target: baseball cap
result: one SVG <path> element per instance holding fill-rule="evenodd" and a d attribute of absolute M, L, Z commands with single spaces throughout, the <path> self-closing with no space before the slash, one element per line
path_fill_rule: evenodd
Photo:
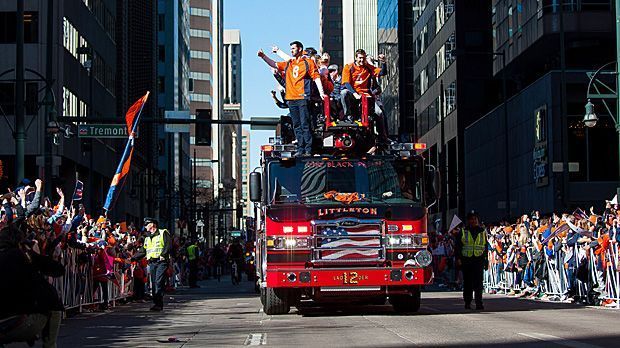
<path fill-rule="evenodd" d="M 333 71 L 337 71 L 338 69 L 339 68 L 337 64 L 332 64 L 328 66 L 328 70 Z"/>

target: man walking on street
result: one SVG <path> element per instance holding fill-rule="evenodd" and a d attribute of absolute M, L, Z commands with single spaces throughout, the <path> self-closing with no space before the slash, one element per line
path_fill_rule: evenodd
<path fill-rule="evenodd" d="M 258 50 L 258 56 L 264 60 L 271 67 L 277 69 L 285 74 L 285 93 L 286 102 L 289 107 L 290 115 L 292 119 L 297 146 L 296 156 L 311 156 L 312 152 L 312 143 L 311 120 L 310 114 L 308 108 L 308 101 L 311 96 L 312 81 L 316 84 L 322 101 L 325 96 L 320 76 L 316 64 L 311 60 L 303 56 L 303 44 L 298 41 L 292 41 L 290 46 L 292 58 L 285 62 L 276 62 L 268 57 L 262 50 Z"/>
<path fill-rule="evenodd" d="M 197 282 L 198 266 L 198 262 L 199 250 L 198 243 L 199 242 L 195 241 L 187 247 L 187 252 L 189 264 L 189 284 L 190 288 L 198 288 Z"/>
<path fill-rule="evenodd" d="M 484 226 L 480 225 L 479 216 L 473 211 L 467 215 L 467 226 L 461 230 L 456 239 L 456 250 L 457 264 L 460 265 L 463 275 L 463 297 L 466 309 L 471 309 L 472 293 L 474 294 L 476 307 L 477 310 L 483 310 L 482 294 L 483 290 L 483 274 L 488 261 L 487 232 Z"/>
<path fill-rule="evenodd" d="M 152 290 L 152 294 L 154 305 L 150 311 L 162 311 L 164 305 L 163 301 L 167 280 L 166 271 L 169 265 L 169 260 L 171 245 L 171 239 L 167 229 L 158 229 L 158 224 L 157 220 L 150 218 L 144 218 L 144 225 L 148 235 L 145 239 L 144 246 L 131 260 L 137 260 L 146 257 L 149 263 Z"/>

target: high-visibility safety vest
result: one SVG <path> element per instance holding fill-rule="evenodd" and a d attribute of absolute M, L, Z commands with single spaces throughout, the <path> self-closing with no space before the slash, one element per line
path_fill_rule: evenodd
<path fill-rule="evenodd" d="M 473 237 L 470 231 L 466 229 L 463 229 L 461 239 L 463 247 L 462 248 L 462 257 L 471 257 L 475 256 L 478 257 L 482 256 L 486 248 L 487 241 L 486 234 L 486 230 L 481 231 L 475 239 Z"/>
<path fill-rule="evenodd" d="M 198 251 L 198 247 L 195 245 L 191 245 L 187 247 L 188 257 L 189 260 L 192 261 L 196 259 L 197 257 Z"/>
<path fill-rule="evenodd" d="M 164 233 L 167 233 L 167 230 L 159 230 L 159 235 L 146 237 L 145 240 L 144 246 L 146 250 L 146 257 L 148 260 L 155 259 L 159 259 L 163 250 L 164 246 Z"/>

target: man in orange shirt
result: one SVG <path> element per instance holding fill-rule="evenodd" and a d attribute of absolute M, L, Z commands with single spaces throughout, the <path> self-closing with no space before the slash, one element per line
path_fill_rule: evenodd
<path fill-rule="evenodd" d="M 355 54 L 355 59 L 354 63 L 346 64 L 342 71 L 342 84 L 344 88 L 341 93 L 341 102 L 343 106 L 345 117 L 351 118 L 351 103 L 355 100 L 361 99 L 362 94 L 366 94 L 371 95 L 375 94 L 378 89 L 376 82 L 376 78 L 385 75 L 386 70 L 385 65 L 385 60 L 383 55 L 379 55 L 379 60 L 383 67 L 376 67 L 368 63 L 366 52 L 362 49 L 358 49 Z M 382 112 L 377 102 L 375 105 L 375 113 L 382 116 Z"/>
<path fill-rule="evenodd" d="M 325 96 L 320 76 L 316 64 L 311 60 L 303 56 L 303 44 L 298 41 L 293 41 L 290 45 L 292 58 L 285 62 L 279 62 L 277 63 L 265 55 L 263 51 L 259 49 L 258 56 L 264 60 L 269 66 L 285 73 L 285 96 L 289 109 L 293 124 L 297 145 L 296 155 L 311 156 L 312 152 L 312 136 L 310 124 L 311 120 L 308 108 L 308 101 L 310 98 L 312 81 L 317 86 L 321 99 Z"/>

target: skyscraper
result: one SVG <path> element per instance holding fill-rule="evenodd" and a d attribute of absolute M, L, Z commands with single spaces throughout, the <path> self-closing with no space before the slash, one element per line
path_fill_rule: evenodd
<path fill-rule="evenodd" d="M 213 77 L 212 73 L 213 49 L 211 40 L 212 36 L 212 0 L 190 0 L 190 7 L 190 112 L 191 116 L 196 118 L 196 109 L 213 110 Z M 205 211 L 213 199 L 214 192 L 213 147 L 196 143 L 196 125 L 190 125 L 190 143 L 192 168 L 195 173 L 194 181 L 196 210 Z M 207 213 L 197 230 L 198 235 L 206 235 L 206 228 L 209 222 Z M 202 126 L 205 132 L 211 132 L 208 126 Z"/>
<path fill-rule="evenodd" d="M 225 230 L 228 231 L 232 228 L 241 228 L 241 216 L 240 203 L 242 199 L 241 190 L 241 155 L 242 151 L 241 142 L 242 134 L 240 125 L 220 125 L 220 169 L 221 173 L 220 190 L 220 201 L 223 206 L 232 210 L 224 212 L 224 217 Z M 241 38 L 239 30 L 224 30 L 222 56 L 222 79 L 224 110 L 224 120 L 242 120 L 241 97 Z"/>
<path fill-rule="evenodd" d="M 343 47 L 343 59 L 345 64 L 353 61 L 355 50 L 360 49 L 364 49 L 368 55 L 376 57 L 378 52 L 377 37 L 377 0 L 342 0 L 342 5 Z"/>
<path fill-rule="evenodd" d="M 189 1 L 158 1 L 158 66 L 157 89 L 158 117 L 166 117 L 166 112 L 189 111 L 190 96 L 189 91 L 189 66 L 190 52 L 189 48 L 190 26 Z M 159 163 L 160 170 L 165 173 L 168 180 L 165 190 L 159 194 L 167 198 L 163 202 L 161 213 L 163 221 L 169 228 L 181 232 L 179 225 L 175 223 L 176 220 L 187 221 L 187 204 L 190 197 L 190 166 L 189 133 L 161 125 L 159 135 L 163 150 L 160 154 Z"/>
<path fill-rule="evenodd" d="M 343 64 L 343 25 L 342 0 L 320 0 L 319 8 L 320 16 L 320 52 L 329 52 L 332 64 L 338 64 L 341 68 Z"/>
<path fill-rule="evenodd" d="M 413 19 L 412 0 L 378 0 L 378 51 L 386 56 L 387 71 L 386 75 L 380 78 L 382 90 L 381 98 L 388 123 L 388 130 L 391 135 L 403 135 L 405 139 L 411 139 L 415 129 L 413 88 L 413 66 L 414 62 L 413 49 Z"/>

